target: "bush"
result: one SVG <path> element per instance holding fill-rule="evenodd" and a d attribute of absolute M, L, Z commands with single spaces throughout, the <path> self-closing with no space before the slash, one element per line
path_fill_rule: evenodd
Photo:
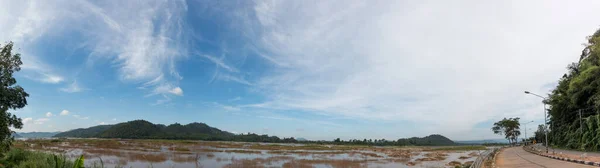
<path fill-rule="evenodd" d="M 6 155 L 0 162 L 4 167 L 27 168 L 37 168 L 41 167 L 48 168 L 69 168 L 73 167 L 73 161 L 68 161 L 65 157 L 47 153 L 33 151 L 29 151 L 15 148 L 9 151 Z"/>

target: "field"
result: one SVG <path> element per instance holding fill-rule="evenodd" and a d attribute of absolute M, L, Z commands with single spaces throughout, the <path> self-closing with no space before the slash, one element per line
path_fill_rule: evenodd
<path fill-rule="evenodd" d="M 479 146 L 416 147 L 385 147 L 333 145 L 301 144 L 287 144 L 232 142 L 195 141 L 173 140 L 133 140 L 111 139 L 38 139 L 34 140 L 20 140 L 15 142 L 15 147 L 28 150 L 47 152 L 66 156 L 68 158 L 73 159 L 83 155 L 86 159 L 86 166 L 102 163 L 106 167 L 241 167 L 242 164 L 246 167 L 446 167 L 465 166 L 472 162 L 485 147 Z"/>

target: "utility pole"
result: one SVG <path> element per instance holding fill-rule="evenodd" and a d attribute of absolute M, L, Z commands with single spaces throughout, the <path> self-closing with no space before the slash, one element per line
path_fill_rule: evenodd
<path fill-rule="evenodd" d="M 526 94 L 530 94 L 538 97 L 543 99 L 542 104 L 543 102 L 544 112 L 544 119 L 545 139 L 546 153 L 548 153 L 548 128 L 547 115 L 546 102 L 547 98 L 544 97 L 530 92 L 528 91 L 523 92 Z"/>
<path fill-rule="evenodd" d="M 583 131 L 582 118 L 581 109 L 577 110 L 579 111 L 579 115 L 580 125 L 581 133 L 583 136 Z"/>

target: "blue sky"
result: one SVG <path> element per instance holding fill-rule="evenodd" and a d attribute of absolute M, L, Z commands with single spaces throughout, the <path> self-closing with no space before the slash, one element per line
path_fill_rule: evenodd
<path fill-rule="evenodd" d="M 23 58 L 22 71 L 16 74 L 19 83 L 30 95 L 27 108 L 14 111 L 26 123 L 21 132 L 40 131 L 63 131 L 77 128 L 142 119 L 161 124 L 203 122 L 221 129 L 238 133 L 250 132 L 288 137 L 302 137 L 310 139 L 396 138 L 442 134 L 456 140 L 503 138 L 490 132 L 491 123 L 504 117 L 521 117 L 525 121 L 533 120 L 532 129 L 543 120 L 543 108 L 539 98 L 523 94 L 524 89 L 543 95 L 553 88 L 569 63 L 577 60 L 586 37 L 600 27 L 592 21 L 600 14 L 594 7 L 600 5 L 597 1 L 580 1 L 564 4 L 560 1 L 504 1 L 492 2 L 470 1 L 449 2 L 443 1 L 345 1 L 109 1 L 25 1 L 0 1 L 0 41 L 14 41 Z"/>

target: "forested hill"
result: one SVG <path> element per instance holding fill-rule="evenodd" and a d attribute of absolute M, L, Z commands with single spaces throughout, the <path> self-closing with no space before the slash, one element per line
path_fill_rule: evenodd
<path fill-rule="evenodd" d="M 572 63 L 567 65 L 567 71 L 558 81 L 558 85 L 553 89 L 544 102 L 548 105 L 548 125 L 551 131 L 547 134 L 551 145 L 581 150 L 592 151 L 600 151 L 600 56 L 600 29 L 590 36 L 589 36 L 578 61 Z M 537 136 L 538 141 L 545 140 L 541 136 Z M 540 135 L 543 135 L 545 129 L 540 129 Z"/>
<path fill-rule="evenodd" d="M 72 137 L 85 138 L 89 138 L 96 137 L 101 133 L 112 127 L 114 125 L 98 125 L 100 126 L 96 126 L 87 128 L 81 128 L 68 131 L 59 133 L 53 136 L 56 137 Z"/>
<path fill-rule="evenodd" d="M 260 135 L 251 133 L 245 134 L 235 134 L 215 128 L 203 123 L 192 123 L 184 125 L 177 123 L 166 126 L 161 124 L 156 124 L 143 120 L 135 120 L 113 125 L 102 125 L 86 128 L 75 129 L 57 134 L 53 137 L 99 138 L 113 138 L 136 139 L 180 139 L 193 140 L 224 141 L 262 142 L 266 142 L 285 143 L 290 142 L 313 143 L 324 143 L 358 145 L 373 145 L 384 146 L 388 145 L 403 146 L 409 145 L 414 146 L 433 146 L 456 145 L 453 141 L 441 135 L 436 134 L 420 138 L 419 137 L 405 138 L 394 140 L 375 139 L 351 140 L 346 141 L 338 139 L 331 141 L 323 141 L 297 140 L 292 137 L 282 139 L 276 136 Z"/>
<path fill-rule="evenodd" d="M 96 138 L 114 138 L 137 139 L 186 139 L 209 140 L 229 140 L 234 134 L 211 127 L 203 123 L 192 123 L 184 125 L 177 123 L 167 126 L 160 124 L 156 124 L 143 120 L 135 120 L 132 121 L 121 123 L 114 125 L 103 125 L 86 128 L 75 129 L 55 135 L 55 137 L 67 137 Z"/>

